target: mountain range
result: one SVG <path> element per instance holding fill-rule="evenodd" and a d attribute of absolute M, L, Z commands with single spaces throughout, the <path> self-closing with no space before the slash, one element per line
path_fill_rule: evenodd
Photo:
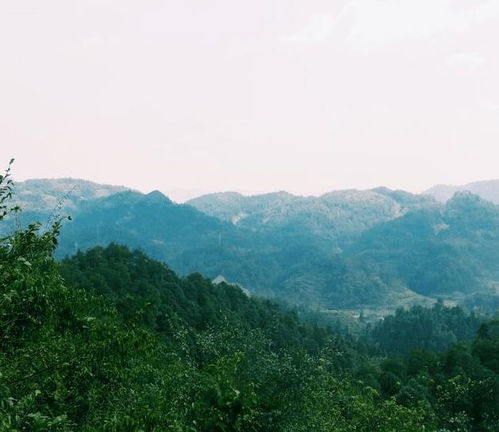
<path fill-rule="evenodd" d="M 72 220 L 64 224 L 57 253 L 60 258 L 91 247 L 115 242 L 141 249 L 183 274 L 199 272 L 212 278 L 220 276 L 243 287 L 253 293 L 325 310 L 365 311 L 375 316 L 387 314 L 397 307 L 418 304 L 429 305 L 438 298 L 472 307 L 494 304 L 499 296 L 499 207 L 475 194 L 461 191 L 444 203 L 436 192 L 419 195 L 382 188 L 363 191 L 351 190 L 330 192 L 319 197 L 303 197 L 281 192 L 247 197 L 236 193 L 209 194 L 189 201 L 185 204 L 176 204 L 158 191 L 145 194 L 122 187 L 107 186 L 79 180 L 61 179 L 57 180 L 31 180 L 16 184 L 15 196 L 24 210 L 14 222 L 22 225 L 35 220 L 48 221 L 54 213 L 71 214 Z"/>

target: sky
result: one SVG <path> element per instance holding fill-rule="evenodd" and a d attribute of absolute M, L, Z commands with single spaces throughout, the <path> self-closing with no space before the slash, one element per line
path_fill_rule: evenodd
<path fill-rule="evenodd" d="M 123 184 L 145 192 L 158 188 L 178 201 L 202 193 L 231 190 L 251 193 L 284 190 L 300 194 L 319 194 L 330 190 L 384 186 L 420 192 L 437 183 L 458 184 L 499 177 L 499 0 L 131 0 L 0 0 L 0 164 L 16 157 L 13 173 L 16 179 L 66 177 L 83 178 L 103 183 Z"/>

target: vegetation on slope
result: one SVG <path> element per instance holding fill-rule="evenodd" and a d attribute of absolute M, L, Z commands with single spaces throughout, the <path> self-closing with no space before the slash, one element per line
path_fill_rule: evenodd
<path fill-rule="evenodd" d="M 390 274 L 412 290 L 423 295 L 450 297 L 459 300 L 476 293 L 484 293 L 495 294 L 497 282 L 499 278 L 499 207 L 468 193 L 460 193 L 447 203 L 443 209 L 425 210 L 410 213 L 398 219 L 379 225 L 364 233 L 361 237 L 350 249 L 347 253 L 382 266 L 384 274 Z"/>
<path fill-rule="evenodd" d="M 113 242 L 141 249 L 154 258 L 170 264 L 171 268 L 183 275 L 198 272 L 212 279 L 221 275 L 256 294 L 324 309 L 346 309 L 379 315 L 394 312 L 397 306 L 426 305 L 438 297 L 492 312 L 489 306 L 497 302 L 499 281 L 499 212 L 496 206 L 469 194 L 459 194 L 444 205 L 438 205 L 430 199 L 382 188 L 364 192 L 348 191 L 327 194 L 319 198 L 304 198 L 282 193 L 251 197 L 242 197 L 236 194 L 223 194 L 200 198 L 195 203 L 219 218 L 211 217 L 190 206 L 175 204 L 157 191 L 146 195 L 128 190 L 97 198 L 100 193 L 108 194 L 113 191 L 101 187 L 94 190 L 88 185 L 82 200 L 70 199 L 72 222 L 67 224 L 61 235 L 57 254 L 59 258 L 99 245 L 103 246 Z M 46 213 L 27 213 L 19 219 L 27 221 L 50 217 Z M 44 195 L 39 187 L 30 195 L 25 184 L 24 196 L 28 193 L 35 205 Z M 227 220 L 242 212 L 248 215 L 235 224 Z"/>
<path fill-rule="evenodd" d="M 430 353 L 379 362 L 365 358 L 329 332 L 301 323 L 293 314 L 285 313 L 269 303 L 247 298 L 238 288 L 225 285 L 215 287 L 198 275 L 180 279 L 165 267 L 143 255 L 114 245 L 78 255 L 62 264 L 62 273 L 75 275 L 69 285 L 60 275 L 61 267 L 52 257 L 60 224 L 56 223 L 44 233 L 37 224 L 18 231 L 0 242 L 0 430 L 7 431 L 308 431 L 419 432 L 424 428 L 434 431 L 492 431 L 498 428 L 498 359 L 499 335 L 496 322 L 483 325 L 472 345 L 458 345 L 441 354 Z M 8 200 L 11 190 L 9 179 L 3 176 L 0 180 L 0 221 L 9 213 Z"/>
<path fill-rule="evenodd" d="M 442 351 L 457 342 L 471 341 L 485 319 L 473 313 L 467 313 L 459 307 L 445 307 L 442 302 L 437 302 L 431 309 L 418 306 L 405 310 L 399 308 L 395 314 L 386 317 L 368 328 L 368 342 L 377 347 L 384 353 L 395 354 L 406 354 L 416 348 L 437 351 Z"/>

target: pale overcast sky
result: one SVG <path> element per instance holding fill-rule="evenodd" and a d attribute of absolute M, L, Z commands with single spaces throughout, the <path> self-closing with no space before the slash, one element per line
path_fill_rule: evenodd
<path fill-rule="evenodd" d="M 384 185 L 418 192 L 436 183 L 462 183 L 499 176 L 499 0 L 343 0 L 0 0 L 0 164 L 15 156 L 14 174 L 17 179 L 69 176 L 134 187 L 144 191 L 159 189 L 182 199 L 179 190 L 202 192 L 227 190 L 256 191 L 286 190 L 297 193 L 317 193 L 340 188 L 367 188 Z"/>

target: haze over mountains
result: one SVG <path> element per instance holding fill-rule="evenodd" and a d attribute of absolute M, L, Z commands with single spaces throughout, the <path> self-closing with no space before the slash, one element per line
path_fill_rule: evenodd
<path fill-rule="evenodd" d="M 191 200 L 186 204 L 176 204 L 158 191 L 146 194 L 117 187 L 70 179 L 55 180 L 31 180 L 17 184 L 17 200 L 24 210 L 19 218 L 22 225 L 35 220 L 47 220 L 55 211 L 70 214 L 74 220 L 65 223 L 57 254 L 61 257 L 95 246 L 115 242 L 142 249 L 182 274 L 198 272 L 213 278 L 220 275 L 229 281 L 238 283 L 252 292 L 326 310 L 365 310 L 374 315 L 383 315 L 402 305 L 430 304 L 438 298 L 467 305 L 484 307 L 495 302 L 499 296 L 499 207 L 471 193 L 459 193 L 444 204 L 432 196 L 442 199 L 434 187 L 425 196 L 381 188 L 364 191 L 351 190 L 330 192 L 319 197 L 302 197 L 283 192 L 252 196 L 229 193 L 210 194 Z"/>
<path fill-rule="evenodd" d="M 59 206 L 64 209 L 75 209 L 81 202 L 104 197 L 116 193 L 130 189 L 123 186 L 104 185 L 85 180 L 68 178 L 61 178 L 59 179 L 32 179 L 16 183 L 16 193 L 15 197 L 16 203 L 24 209 L 31 211 L 52 211 Z"/>
<path fill-rule="evenodd" d="M 293 195 L 286 192 L 279 192 L 246 197 L 240 194 L 230 192 L 206 195 L 186 202 L 202 212 L 253 231 L 268 231 L 277 230 L 284 233 L 292 230 L 294 236 L 297 227 L 307 230 L 308 234 L 315 234 L 335 241 L 339 244 L 378 223 L 387 221 L 403 215 L 407 212 L 433 204 L 433 200 L 428 197 L 414 195 L 403 191 L 393 191 L 386 188 L 378 188 L 366 191 L 350 190 L 334 191 L 318 197 L 306 197 Z"/>
<path fill-rule="evenodd" d="M 444 202 L 450 199 L 456 192 L 463 191 L 469 191 L 479 196 L 496 204 L 499 204 L 499 179 L 494 180 L 490 180 L 474 182 L 459 186 L 451 185 L 436 185 L 424 192 L 426 194 L 431 195 L 438 200 Z"/>

